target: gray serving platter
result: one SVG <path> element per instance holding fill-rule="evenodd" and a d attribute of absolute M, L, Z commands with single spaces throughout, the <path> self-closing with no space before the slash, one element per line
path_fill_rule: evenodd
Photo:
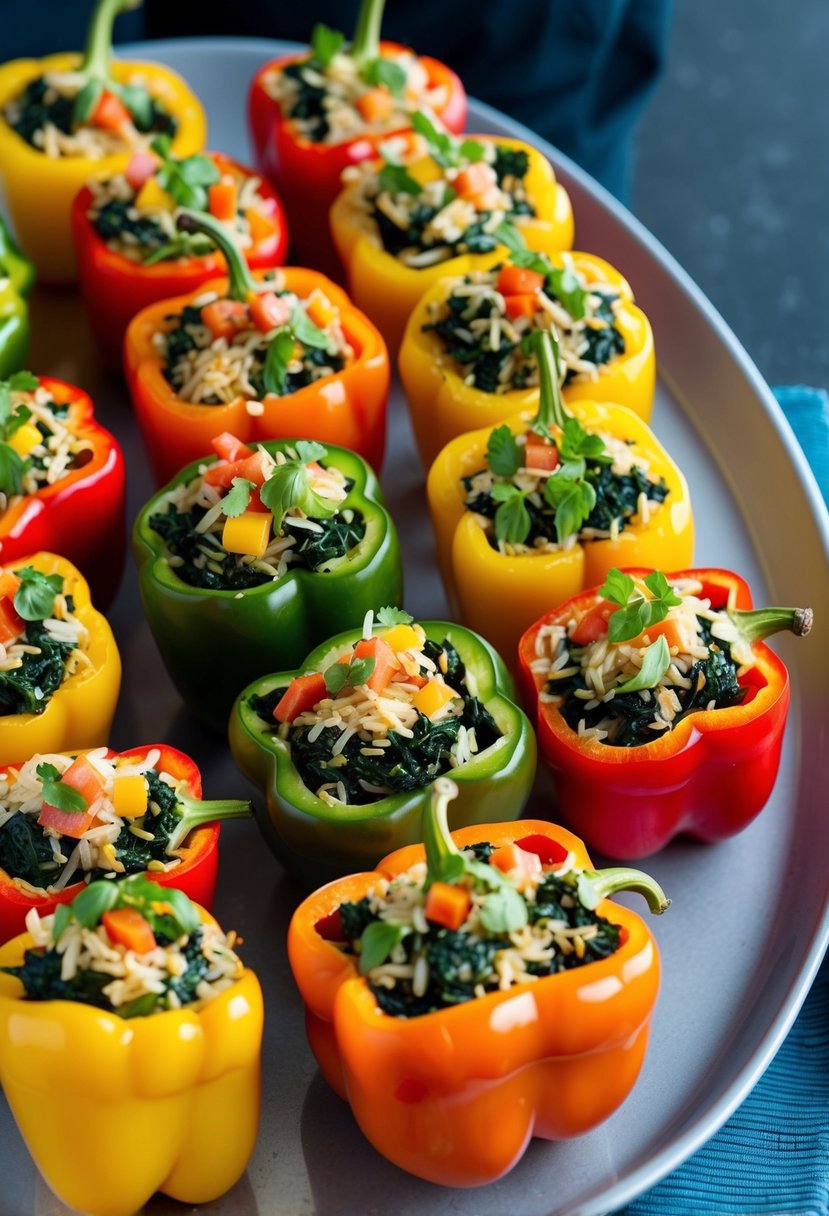
<path fill-rule="evenodd" d="M 267 852 L 253 824 L 231 825 L 224 831 L 216 914 L 245 937 L 244 957 L 261 977 L 266 1003 L 261 1130 L 247 1174 L 227 1196 L 199 1210 L 241 1216 L 374 1216 L 393 1212 L 401 1216 L 596 1216 L 619 1208 L 662 1178 L 713 1134 L 750 1090 L 787 1034 L 820 963 L 829 935 L 824 784 L 829 743 L 829 522 L 810 470 L 769 390 L 736 339 L 682 269 L 627 211 L 557 151 L 491 108 L 472 102 L 468 129 L 524 137 L 548 155 L 573 198 L 578 247 L 602 255 L 627 275 L 655 330 L 660 375 L 653 428 L 689 477 L 698 527 L 697 564 L 736 568 L 748 578 L 758 602 L 812 604 L 818 621 L 808 640 L 781 639 L 777 646 L 793 677 L 792 705 L 780 776 L 772 799 L 758 819 L 738 837 L 714 847 L 678 840 L 646 864 L 674 900 L 668 915 L 651 923 L 663 958 L 663 983 L 644 1069 L 630 1098 L 606 1124 L 576 1141 L 555 1144 L 534 1140 L 514 1172 L 495 1185 L 467 1191 L 443 1189 L 408 1176 L 379 1156 L 365 1141 L 346 1107 L 322 1082 L 305 1040 L 302 1009 L 284 951 L 287 923 L 301 893 Z M 123 691 L 112 742 L 117 749 L 165 739 L 193 754 L 202 769 L 207 797 L 238 795 L 245 790 L 224 743 L 194 724 L 166 676 L 142 614 L 130 565 L 111 617 L 124 661 Z M 101 420 L 118 434 L 128 456 L 130 518 L 152 491 L 145 457 L 123 384 L 100 369 L 78 297 L 73 292 L 36 292 L 31 368 L 76 382 L 92 393 Z M 259 65 L 286 47 L 266 40 L 193 39 L 122 48 L 125 55 L 163 60 L 182 73 L 207 105 L 211 146 L 249 160 L 243 109 L 248 83 Z M 400 389 L 395 386 L 390 403 L 390 439 L 383 481 L 406 555 L 407 608 L 420 617 L 447 614 L 435 567 L 421 476 Z M 0 1102 L 0 1211 L 6 1216 L 56 1216 L 67 1211 L 40 1181 L 4 1102 Z M 544 779 L 540 776 L 529 812 L 555 818 Z M 145 1209 L 152 1216 L 173 1216 L 182 1206 L 158 1196 Z M 67 1132 L 84 1138 L 67 1108 Z M 141 1145 L 124 1145 L 126 1161 Z"/>

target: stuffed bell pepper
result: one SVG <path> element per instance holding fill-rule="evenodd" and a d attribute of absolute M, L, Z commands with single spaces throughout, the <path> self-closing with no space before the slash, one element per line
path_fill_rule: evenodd
<path fill-rule="evenodd" d="M 42 549 L 58 552 L 78 566 L 92 586 L 96 601 L 104 608 L 112 602 L 121 579 L 125 553 L 125 472 L 122 452 L 114 436 L 95 421 L 92 401 L 85 392 L 63 381 L 19 371 L 0 384 L 0 561 L 9 562 Z"/>
<path fill-rule="evenodd" d="M 143 308 L 160 300 L 192 291 L 223 272 L 224 263 L 208 235 L 179 231 L 173 218 L 180 205 L 210 214 L 232 234 L 252 269 L 266 269 L 283 265 L 288 244 L 283 208 L 273 188 L 253 172 L 220 153 L 208 153 L 181 158 L 172 155 L 170 136 L 158 135 L 149 150 L 135 153 L 123 171 L 103 177 L 92 177 L 72 203 L 72 226 L 81 290 L 93 330 L 109 363 L 120 369 L 124 334 L 131 318 Z"/>
<path fill-rule="evenodd" d="M 180 230 L 208 234 L 225 255 L 230 279 L 209 284 L 194 295 L 164 300 L 141 311 L 128 326 L 123 360 L 131 394 L 157 479 L 163 484 L 184 465 L 207 453 L 215 437 L 229 431 L 244 442 L 296 436 L 351 448 L 379 470 L 385 448 L 386 408 L 390 373 L 388 355 L 379 331 L 352 305 L 342 290 L 316 271 L 295 268 L 251 274 L 241 253 L 223 225 L 211 217 L 181 210 L 176 221 Z"/>
<path fill-rule="evenodd" d="M 250 802 L 234 800 L 204 801 L 201 797 L 201 778 L 196 764 L 177 749 L 161 745 L 136 748 L 119 754 L 102 747 L 76 755 L 61 753 L 38 754 L 0 771 L 0 943 L 24 931 L 27 913 L 33 906 L 42 917 L 75 898 L 85 882 L 148 871 L 163 886 L 173 886 L 209 909 L 212 905 L 218 868 L 219 820 L 249 816 Z"/>
<path fill-rule="evenodd" d="M 0 1082 L 27 1147 L 48 1185 L 66 1205 L 93 1216 L 133 1216 L 158 1190 L 188 1205 L 210 1202 L 225 1193 L 243 1173 L 256 1141 L 260 1104 L 260 1064 L 263 1012 L 260 984 L 238 957 L 236 933 L 224 933 L 209 914 L 183 894 L 136 875 L 119 882 L 97 880 L 48 917 L 29 911 L 25 932 L 0 948 Z"/>
<path fill-rule="evenodd" d="M 74 197 L 93 174 L 113 174 L 122 170 L 135 152 L 146 149 L 158 134 L 169 135 L 174 153 L 187 157 L 204 146 L 206 131 L 205 116 L 197 99 L 177 74 L 157 63 L 110 62 L 114 17 L 135 5 L 135 0 L 96 0 L 83 56 L 62 52 L 40 60 L 22 59 L 0 65 L 0 176 L 12 222 L 25 253 L 35 262 L 40 280 L 57 284 L 75 279 L 75 264 L 70 227 L 70 211 Z"/>
<path fill-rule="evenodd" d="M 241 692 L 230 719 L 230 746 L 237 764 L 265 793 L 266 807 L 254 809 L 266 839 L 286 868 L 308 886 L 375 863 L 386 850 L 418 840 L 422 807 L 436 778 L 451 771 L 461 790 L 452 814 L 455 826 L 519 815 L 529 794 L 535 771 L 535 739 L 526 717 L 511 700 L 512 684 L 500 658 L 482 638 L 459 626 L 442 621 L 413 622 L 410 615 L 388 607 L 367 615 L 362 632 L 340 633 L 312 652 L 298 670 L 263 677 Z"/>
<path fill-rule="evenodd" d="M 538 332 L 555 332 L 559 338 L 561 391 L 567 404 L 585 400 L 626 405 L 647 422 L 651 414 L 655 383 L 654 339 L 648 319 L 634 304 L 628 282 L 601 258 L 582 253 L 542 256 L 516 247 L 507 259 L 492 257 L 483 269 L 441 280 L 425 293 L 411 314 L 399 355 L 399 369 L 422 462 L 427 470 L 443 446 L 459 435 L 499 423 L 520 412 L 538 408 L 539 374 L 528 338 Z"/>
<path fill-rule="evenodd" d="M 121 661 L 110 626 L 91 603 L 88 584 L 77 569 L 65 558 L 46 552 L 40 552 L 0 568 L 0 765 L 9 765 L 34 754 L 76 750 L 106 744 L 120 689 Z"/>
<path fill-rule="evenodd" d="M 135 525 L 133 543 L 145 613 L 172 680 L 194 714 L 224 733 L 232 703 L 241 689 L 264 670 L 298 665 L 307 652 L 343 624 L 356 627 L 376 602 L 401 598 L 402 569 L 396 529 L 382 502 L 379 484 L 367 464 L 352 452 L 307 441 L 273 441 L 251 449 L 227 433 L 214 441 L 215 457 L 188 466 L 141 510 Z"/>
<path fill-rule="evenodd" d="M 331 232 L 347 274 L 350 292 L 356 303 L 378 324 L 391 349 L 398 349 L 411 313 L 424 293 L 447 275 L 465 275 L 490 262 L 493 251 L 504 257 L 509 247 L 526 243 L 536 252 L 553 253 L 571 248 L 573 237 L 573 217 L 568 195 L 556 181 L 552 167 L 541 153 L 519 140 L 488 136 L 455 138 L 436 129 L 428 116 L 418 111 L 412 119 L 416 134 L 384 143 L 380 160 L 366 161 L 344 174 L 344 187 L 331 209 Z"/>
<path fill-rule="evenodd" d="M 378 41 L 385 0 L 362 0 L 353 41 L 346 43 L 344 35 L 319 23 L 312 29 L 310 52 L 280 57 L 265 64 L 254 77 L 249 94 L 248 109 L 252 139 L 260 169 L 278 186 L 287 207 L 293 245 L 299 261 L 337 275 L 339 266 L 329 231 L 329 210 L 339 190 L 342 170 L 378 155 L 379 146 L 394 133 L 410 129 L 413 111 L 426 109 L 443 129 L 457 133 L 465 128 L 466 96 L 458 76 L 442 63 L 394 43 Z"/>
<path fill-rule="evenodd" d="M 563 406 L 558 389 L 558 344 L 547 331 L 533 335 L 528 358 L 536 363 L 541 382 L 538 411 L 519 413 L 494 428 L 488 427 L 452 439 L 435 460 L 426 482 L 439 566 L 449 600 L 465 624 L 486 636 L 511 666 L 515 662 L 518 641 L 525 629 L 551 606 L 602 580 L 613 566 L 643 564 L 660 566 L 692 562 L 694 537 L 690 498 L 685 478 L 638 415 L 620 405 L 579 401 L 569 410 Z"/>
<path fill-rule="evenodd" d="M 535 622 L 520 641 L 520 677 L 527 704 L 534 706 L 541 754 L 555 775 L 558 812 L 589 844 L 612 858 L 633 859 L 655 853 L 682 831 L 709 843 L 739 832 L 761 811 L 771 794 L 776 779 L 789 700 L 786 666 L 761 640 L 777 632 L 808 633 L 813 618 L 810 609 L 752 608 L 749 588 L 737 574 L 716 568 L 671 572 L 611 569 L 603 586 L 579 594 Z"/>
<path fill-rule="evenodd" d="M 34 268 L 31 262 L 24 256 L 11 237 L 1 217 L 0 220 L 0 381 L 21 368 L 25 361 L 28 349 L 30 332 L 28 298 L 34 284 Z"/>
<path fill-rule="evenodd" d="M 637 869 L 593 870 L 582 842 L 560 827 L 541 821 L 483 823 L 448 834 L 447 803 L 458 791 L 453 781 L 440 777 L 423 815 L 423 844 L 403 848 L 380 861 L 373 873 L 355 874 L 325 886 L 300 905 L 291 922 L 288 944 L 291 966 L 306 1007 L 306 1026 L 312 1049 L 328 1082 L 349 1104 L 364 1134 L 378 1151 L 401 1168 L 443 1186 L 480 1186 L 499 1179 L 519 1161 L 532 1135 L 557 1141 L 585 1133 L 613 1113 L 633 1088 L 643 1060 L 659 984 L 659 958 L 655 942 L 641 918 L 606 897 L 627 889 L 644 895 L 651 911 L 659 914 L 670 904 L 658 884 Z"/>

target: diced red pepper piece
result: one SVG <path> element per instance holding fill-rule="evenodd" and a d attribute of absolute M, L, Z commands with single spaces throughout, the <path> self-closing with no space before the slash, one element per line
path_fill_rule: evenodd
<path fill-rule="evenodd" d="M 203 323 L 211 332 L 214 339 L 224 338 L 230 340 L 239 332 L 249 327 L 250 321 L 250 315 L 247 305 L 240 301 L 226 298 L 215 300 L 201 308 L 201 319 Z"/>
<path fill-rule="evenodd" d="M 125 170 L 125 175 L 128 183 L 134 191 L 138 192 L 148 179 L 153 176 L 159 164 L 159 159 L 154 153 L 147 151 L 140 151 L 133 154 Z"/>
<path fill-rule="evenodd" d="M 291 316 L 291 307 L 285 297 L 280 296 L 273 292 L 266 292 L 251 296 L 249 306 L 251 316 L 257 328 L 261 331 L 266 333 L 276 328 L 287 324 Z"/>
<path fill-rule="evenodd" d="M 535 470 L 552 471 L 559 465 L 559 453 L 557 447 L 553 444 L 546 444 L 539 441 L 537 436 L 533 436 L 532 443 L 529 438 L 525 447 L 525 456 L 524 463 L 526 468 Z"/>
<path fill-rule="evenodd" d="M 365 682 L 368 688 L 378 693 L 382 692 L 392 680 L 396 672 L 400 669 L 400 665 L 394 652 L 382 638 L 372 637 L 358 642 L 353 651 L 343 657 L 338 661 L 348 663 L 353 658 L 373 658 L 375 662 L 374 668 L 369 678 Z"/>
<path fill-rule="evenodd" d="M 53 829 L 61 834 L 79 839 L 92 824 L 96 817 L 99 803 L 103 795 L 105 787 L 104 779 L 84 756 L 78 756 L 60 778 L 62 783 L 75 789 L 84 797 L 86 804 L 85 810 L 77 812 L 65 812 L 44 801 L 37 822 L 41 827 Z"/>
<path fill-rule="evenodd" d="M 494 851 L 489 858 L 489 863 L 505 873 L 516 871 L 523 877 L 531 877 L 540 873 L 542 869 L 542 861 L 534 851 L 526 850 L 514 842 L 502 846 Z"/>
<path fill-rule="evenodd" d="M 563 863 L 568 855 L 568 850 L 556 840 L 539 833 L 518 839 L 515 844 L 525 851 L 536 855 L 543 865 L 557 867 Z"/>
<path fill-rule="evenodd" d="M 537 296 L 533 294 L 522 294 L 518 295 L 508 295 L 504 297 L 504 305 L 506 314 L 511 320 L 523 316 L 532 317 L 537 309 Z"/>
<path fill-rule="evenodd" d="M 607 600 L 600 600 L 583 615 L 569 635 L 571 639 L 577 646 L 584 646 L 597 640 L 607 632 L 609 618 L 617 610 L 619 606 Z"/>
<path fill-rule="evenodd" d="M 536 294 L 544 285 L 545 280 L 543 275 L 530 269 L 507 263 L 500 270 L 496 285 L 499 292 L 505 296 Z"/>
<path fill-rule="evenodd" d="M 212 184 L 208 189 L 208 210 L 213 216 L 221 221 L 231 220 L 237 215 L 238 193 L 236 185 L 232 178 L 223 178 L 218 182 Z"/>
<path fill-rule="evenodd" d="M 14 597 L 20 585 L 21 580 L 10 571 L 3 570 L 0 574 L 0 643 L 5 643 L 18 636 L 24 631 L 25 623 L 15 610 L 14 603 Z"/>
<path fill-rule="evenodd" d="M 316 931 L 324 940 L 336 942 L 341 942 L 346 940 L 341 917 L 340 909 L 336 908 L 333 912 L 317 921 L 315 925 Z"/>
<path fill-rule="evenodd" d="M 119 132 L 127 126 L 132 126 L 132 119 L 129 111 L 122 101 L 114 94 L 108 90 L 104 90 L 90 118 L 90 123 L 98 128 L 115 132 Z"/>
<path fill-rule="evenodd" d="M 454 931 L 458 930 L 467 918 L 471 904 L 471 898 L 468 890 L 464 887 L 443 882 L 433 882 L 428 891 L 424 910 L 426 919 Z"/>
<path fill-rule="evenodd" d="M 157 944 L 150 923 L 133 907 L 120 907 L 103 912 L 102 922 L 109 938 L 113 943 L 139 954 L 147 953 L 155 948 Z"/>
<path fill-rule="evenodd" d="M 219 457 L 229 462 L 238 461 L 254 455 L 254 450 L 240 440 L 230 432 L 223 432 L 211 440 L 212 447 Z"/>
<path fill-rule="evenodd" d="M 291 683 L 274 709 L 273 715 L 276 720 L 282 722 L 292 722 L 303 712 L 311 709 L 326 696 L 327 691 L 323 674 L 318 672 L 295 678 Z"/>

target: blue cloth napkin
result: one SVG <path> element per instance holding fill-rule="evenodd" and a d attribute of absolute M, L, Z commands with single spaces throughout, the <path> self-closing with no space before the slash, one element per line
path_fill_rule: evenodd
<path fill-rule="evenodd" d="M 624 1210 L 623 1216 L 829 1216 L 829 962 L 827 958 L 794 1025 L 772 1064 L 743 1104 L 705 1146 L 679 1168 Z M 785 386 L 774 392 L 812 467 L 825 501 L 829 507 L 829 395 L 822 390 L 801 386 Z"/>

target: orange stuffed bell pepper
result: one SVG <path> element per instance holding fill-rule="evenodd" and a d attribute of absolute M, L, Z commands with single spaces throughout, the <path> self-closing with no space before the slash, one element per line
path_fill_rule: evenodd
<path fill-rule="evenodd" d="M 27 918 L 27 931 L 0 948 L 0 1081 L 22 1136 L 46 1182 L 64 1203 L 91 1216 L 133 1216 L 157 1190 L 189 1205 L 211 1202 L 226 1192 L 242 1174 L 254 1148 L 259 1120 L 263 1006 L 260 985 L 235 952 L 236 934 L 224 934 L 211 916 L 185 895 L 135 875 L 121 881 L 97 880 L 43 921 L 33 909 Z"/>
<path fill-rule="evenodd" d="M 519 140 L 490 136 L 456 138 L 438 131 L 425 114 L 418 112 L 411 117 L 417 135 L 383 147 L 384 160 L 367 162 L 350 171 L 350 178 L 330 209 L 331 230 L 355 301 L 378 325 L 392 350 L 398 349 L 411 313 L 424 292 L 448 275 L 463 275 L 490 263 L 493 251 L 505 256 L 509 245 L 525 241 L 535 252 L 554 253 L 572 247 L 573 219 L 569 197 L 555 178 L 552 166 L 540 152 Z"/>
<path fill-rule="evenodd" d="M 131 317 L 151 303 L 194 290 L 223 272 L 223 260 L 208 237 L 176 231 L 173 218 L 176 206 L 185 206 L 213 214 L 237 237 L 251 269 L 268 269 L 284 264 L 288 240 L 284 209 L 274 189 L 250 170 L 219 152 L 181 158 L 171 154 L 169 136 L 158 136 L 149 150 L 136 153 L 121 173 L 92 179 L 73 200 L 71 220 L 81 291 L 92 328 L 108 363 L 120 369 L 124 334 Z"/>
<path fill-rule="evenodd" d="M 280 57 L 265 64 L 255 76 L 249 92 L 248 111 L 252 140 L 260 168 L 277 186 L 286 202 L 295 253 L 299 260 L 336 276 L 340 268 L 329 230 L 328 212 L 340 188 L 342 170 L 378 155 L 379 146 L 393 134 L 410 129 L 412 112 L 427 106 L 444 129 L 457 133 L 464 129 L 467 108 L 465 91 L 457 75 L 446 65 L 430 57 L 418 56 L 402 45 L 379 40 L 385 0 L 362 0 L 352 43 L 346 44 L 343 35 L 320 24 L 314 25 L 309 52 Z"/>
<path fill-rule="evenodd" d="M 88 585 L 78 570 L 68 560 L 47 552 L 39 552 L 0 569 L 0 636 L 6 656 L 0 667 L 0 764 L 9 765 L 33 754 L 77 750 L 106 744 L 120 689 L 121 661 L 110 626 L 90 601 Z"/>
<path fill-rule="evenodd" d="M 538 375 L 526 342 L 529 334 L 554 328 L 559 337 L 563 375 L 562 397 L 569 404 L 582 400 L 613 403 L 629 407 L 647 423 L 651 414 L 655 384 L 654 341 L 648 318 L 634 304 L 631 288 L 618 271 L 597 256 L 578 252 L 543 257 L 516 247 L 508 258 L 491 257 L 477 274 L 441 279 L 422 296 L 411 314 L 399 355 L 399 369 L 422 462 L 427 470 L 443 446 L 459 435 L 499 423 L 520 412 L 538 408 Z"/>
<path fill-rule="evenodd" d="M 294 267 L 276 271 L 270 279 L 252 276 L 237 246 L 222 225 L 206 215 L 181 210 L 176 223 L 186 231 L 208 233 L 226 257 L 229 279 L 208 284 L 195 295 L 173 298 L 145 308 L 130 323 L 125 340 L 124 366 L 133 401 L 158 482 L 167 482 L 184 466 L 209 452 L 214 438 L 228 431 L 244 444 L 268 439 L 302 437 L 353 449 L 379 471 L 385 446 L 386 409 L 390 372 L 387 350 L 380 334 L 337 286 L 317 272 Z"/>
<path fill-rule="evenodd" d="M 537 360 L 541 377 L 539 410 L 517 413 L 495 428 L 489 426 L 455 438 L 441 451 L 428 474 L 427 489 L 440 572 L 450 601 L 460 620 L 486 637 L 513 667 L 521 634 L 544 611 L 586 587 L 602 581 L 612 566 L 645 563 L 659 566 L 692 561 L 694 533 L 689 490 L 683 475 L 639 416 L 619 405 L 580 401 L 567 411 L 559 398 L 555 342 L 547 331 L 533 336 L 529 356 Z"/>
<path fill-rule="evenodd" d="M 119 13 L 135 6 L 134 0 L 98 0 L 90 24 L 84 56 L 64 52 L 38 60 L 21 58 L 0 66 L 0 174 L 10 215 L 20 244 L 36 266 L 40 282 L 65 283 L 76 277 L 70 226 L 70 212 L 73 199 L 92 174 L 115 174 L 123 169 L 135 151 L 146 146 L 155 135 L 165 133 L 171 136 L 173 152 L 184 157 L 204 147 L 207 123 L 200 103 L 180 77 L 161 64 L 138 62 L 110 63 L 113 21 Z"/>
<path fill-rule="evenodd" d="M 564 1140 L 588 1131 L 610 1115 L 628 1095 L 640 1071 L 659 985 L 659 960 L 655 942 L 640 917 L 605 898 L 618 890 L 632 889 L 644 895 L 652 912 L 662 912 L 669 904 L 658 884 L 638 870 L 593 870 L 581 840 L 544 820 L 486 824 L 448 834 L 445 809 L 457 787 L 442 777 L 424 814 L 424 846 L 408 846 L 383 859 L 373 873 L 358 874 L 328 884 L 301 903 L 292 920 L 287 941 L 291 966 L 306 1007 L 306 1026 L 311 1047 L 328 1082 L 349 1104 L 364 1134 L 381 1154 L 411 1173 L 446 1186 L 479 1186 L 498 1180 L 518 1162 L 532 1136 Z"/>

